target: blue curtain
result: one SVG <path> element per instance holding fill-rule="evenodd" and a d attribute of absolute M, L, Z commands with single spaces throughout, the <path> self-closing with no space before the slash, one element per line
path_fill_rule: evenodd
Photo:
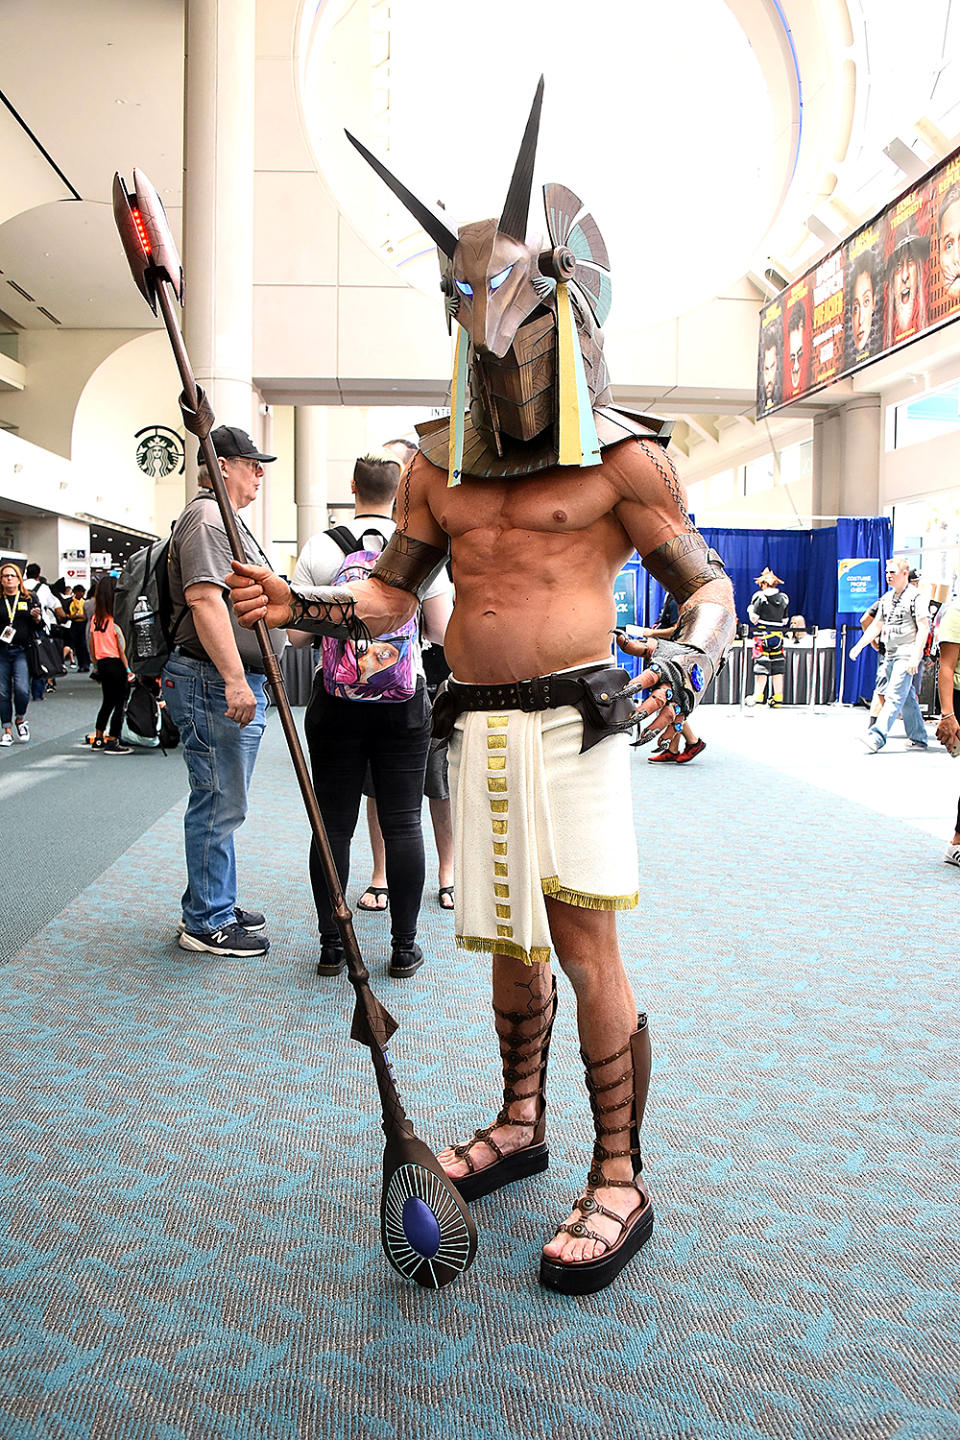
<path fill-rule="evenodd" d="M 890 520 L 882 517 L 841 518 L 837 526 L 818 530 L 766 530 L 704 527 L 700 531 L 707 543 L 719 552 L 733 584 L 738 621 L 747 621 L 747 607 L 756 589 L 756 577 L 768 565 L 782 581 L 790 601 L 790 615 L 803 615 L 808 627 L 838 630 L 837 677 L 840 673 L 840 627 L 844 622 L 856 624 L 860 615 L 837 615 L 837 574 L 839 558 L 877 557 L 884 565 L 892 550 L 892 528 Z M 651 626 L 659 616 L 665 596 L 664 590 L 641 566 L 635 554 L 626 569 L 636 573 L 636 623 Z M 843 700 L 850 704 L 862 695 L 872 695 L 876 669 L 876 654 L 871 649 L 856 662 L 846 662 Z M 857 636 L 849 634 L 847 650 Z"/>
<path fill-rule="evenodd" d="M 892 522 L 884 517 L 851 517 L 839 519 L 836 527 L 838 560 L 857 557 L 877 559 L 879 563 L 880 593 L 885 589 L 883 576 L 886 563 L 892 553 Z M 877 653 L 869 646 L 856 661 L 845 660 L 842 702 L 853 703 L 860 699 L 869 700 L 873 693 L 877 668 Z M 839 680 L 841 665 L 842 626 L 846 624 L 851 627 L 847 632 L 846 645 L 847 652 L 860 636 L 859 611 L 837 614 L 838 647 L 836 672 Z M 834 589 L 836 593 L 836 564 L 834 570 Z"/>

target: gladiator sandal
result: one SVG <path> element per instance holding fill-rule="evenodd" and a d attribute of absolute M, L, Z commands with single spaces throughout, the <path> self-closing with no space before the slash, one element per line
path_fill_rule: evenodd
<path fill-rule="evenodd" d="M 556 978 L 543 1008 L 529 1012 L 503 1012 L 494 1006 L 505 1083 L 502 1108 L 493 1124 L 476 1131 L 471 1141 L 453 1147 L 453 1155 L 467 1163 L 470 1172 L 463 1177 L 450 1177 L 463 1198 L 468 1201 L 479 1198 L 510 1183 L 545 1170 L 549 1162 L 549 1149 L 545 1142 L 545 1086 L 550 1040 L 557 1008 Z M 491 1135 L 498 1127 L 533 1128 L 531 1142 L 521 1149 L 504 1154 Z M 514 1119 L 510 1113 L 512 1103 L 532 1098 L 538 1101 L 535 1121 Z M 480 1142 L 489 1147 L 498 1158 L 486 1167 L 476 1169 L 470 1152 Z M 520 1081 L 535 1081 L 535 1088 L 514 1089 Z M 535 1028 L 524 1030 L 532 1023 Z"/>
<path fill-rule="evenodd" d="M 564 1262 L 541 1255 L 540 1281 L 543 1286 L 568 1294 L 592 1294 L 608 1285 L 651 1236 L 654 1220 L 652 1203 L 638 1181 L 642 1168 L 639 1134 L 649 1085 L 650 1069 L 650 1044 L 645 1013 L 637 1016 L 638 1027 L 622 1050 L 602 1060 L 591 1061 L 581 1049 L 595 1130 L 595 1146 L 585 1191 L 573 1205 L 582 1218 L 560 1226 L 556 1232 L 597 1241 L 605 1248 L 602 1254 L 590 1260 Z M 594 1192 L 603 1187 L 637 1191 L 640 1203 L 624 1218 L 597 1202 Z M 603 1171 L 603 1162 L 628 1156 L 632 1158 L 633 1180 L 610 1179 Z M 619 1225 L 620 1233 L 612 1242 L 590 1227 L 589 1220 L 593 1215 L 602 1215 Z M 621 1060 L 626 1066 L 612 1079 L 601 1078 L 599 1072 L 609 1075 L 607 1068 Z M 609 1140 L 618 1148 L 608 1148 Z"/>

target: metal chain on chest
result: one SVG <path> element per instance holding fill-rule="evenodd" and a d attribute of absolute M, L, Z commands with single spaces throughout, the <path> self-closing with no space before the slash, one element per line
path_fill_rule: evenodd
<path fill-rule="evenodd" d="M 692 532 L 696 530 L 686 508 L 676 471 L 670 456 L 655 446 L 651 447 L 646 441 L 639 439 L 638 443 L 642 451 L 655 467 L 666 485 L 669 492 L 676 503 L 684 520 L 686 529 Z M 668 470 L 661 462 L 661 453 L 667 461 Z"/>

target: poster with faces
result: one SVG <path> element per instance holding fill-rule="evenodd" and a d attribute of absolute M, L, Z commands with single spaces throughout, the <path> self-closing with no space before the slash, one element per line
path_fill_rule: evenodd
<path fill-rule="evenodd" d="M 929 186 L 925 182 L 898 200 L 886 213 L 884 245 L 885 282 L 883 348 L 888 351 L 917 336 L 927 329 L 929 323 L 928 308 L 930 241 Z"/>
<path fill-rule="evenodd" d="M 757 415 L 766 415 L 851 373 L 937 327 L 960 318 L 960 153 L 957 149 L 917 184 L 822 258 L 761 309 L 757 380 Z"/>
<path fill-rule="evenodd" d="M 931 207 L 932 239 L 930 272 L 930 321 L 935 324 L 960 313 L 960 156 L 947 163 L 933 181 L 930 195 Z"/>

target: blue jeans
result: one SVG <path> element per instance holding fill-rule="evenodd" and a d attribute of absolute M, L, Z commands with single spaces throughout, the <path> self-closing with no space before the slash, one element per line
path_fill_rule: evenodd
<path fill-rule="evenodd" d="M 0 725 L 11 726 L 14 715 L 18 718 L 25 716 L 30 699 L 28 670 L 26 652 L 22 647 L 13 647 L 0 642 Z"/>
<path fill-rule="evenodd" d="M 237 902 L 237 887 L 234 833 L 246 818 L 247 794 L 265 724 L 264 676 L 248 673 L 246 679 L 258 702 L 254 721 L 242 728 L 226 717 L 225 685 L 214 664 L 177 654 L 167 662 L 162 675 L 162 694 L 181 736 L 189 776 L 190 794 L 184 819 L 187 886 L 182 898 L 183 921 L 188 933 L 209 933 L 235 923 L 234 908 Z"/>
<path fill-rule="evenodd" d="M 867 731 L 881 746 L 885 743 L 898 715 L 902 715 L 908 739 L 926 747 L 929 743 L 915 689 L 915 676 L 909 672 L 907 659 L 886 658 L 883 685 L 884 702 L 881 712 Z"/>

